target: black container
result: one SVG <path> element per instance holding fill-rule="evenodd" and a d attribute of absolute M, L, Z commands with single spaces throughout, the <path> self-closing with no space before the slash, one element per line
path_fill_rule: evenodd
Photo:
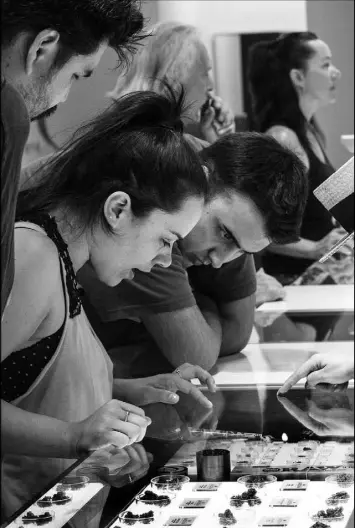
<path fill-rule="evenodd" d="M 197 471 L 197 479 L 200 481 L 229 481 L 230 479 L 231 468 L 230 459 L 230 451 L 225 449 L 205 449 L 196 453 Z"/>

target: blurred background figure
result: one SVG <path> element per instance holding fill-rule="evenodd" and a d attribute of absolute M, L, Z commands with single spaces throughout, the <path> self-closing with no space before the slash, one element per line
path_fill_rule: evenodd
<path fill-rule="evenodd" d="M 197 30 L 194 26 L 182 24 L 177 22 L 163 22 L 153 26 L 143 46 L 138 50 L 126 74 L 119 74 L 116 85 L 107 95 L 114 99 L 132 91 L 143 90 L 151 90 L 159 92 L 164 89 L 164 82 L 168 82 L 173 88 L 183 85 L 186 92 L 186 100 L 189 107 L 189 124 L 193 129 L 195 135 L 211 143 L 224 134 L 235 131 L 234 117 L 232 112 L 214 92 L 214 85 L 212 77 L 212 63 L 207 50 Z"/>
<path fill-rule="evenodd" d="M 291 284 L 301 276 L 312 263 L 316 261 L 337 241 L 343 236 L 344 232 L 341 228 L 336 228 L 333 218 L 321 205 L 313 195 L 313 190 L 335 171 L 325 152 L 325 138 L 314 117 L 318 109 L 335 102 L 337 85 L 340 78 L 340 71 L 333 65 L 330 48 L 312 32 L 300 32 L 283 35 L 276 39 L 257 43 L 250 51 L 249 78 L 253 111 L 253 125 L 255 129 L 272 135 L 281 143 L 291 148 L 297 153 L 308 169 L 309 185 L 309 196 L 303 220 L 300 241 L 282 246 L 272 244 L 263 256 L 262 261 L 265 271 L 275 277 L 284 285 Z M 343 252 L 348 255 L 348 250 L 344 247 Z"/>

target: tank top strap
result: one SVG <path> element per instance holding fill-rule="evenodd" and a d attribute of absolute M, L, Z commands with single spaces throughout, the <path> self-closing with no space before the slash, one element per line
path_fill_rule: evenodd
<path fill-rule="evenodd" d="M 69 314 L 70 318 L 73 318 L 80 314 L 82 305 L 81 296 L 73 266 L 68 250 L 68 247 L 59 232 L 57 226 L 55 219 L 47 214 L 35 214 L 31 215 L 25 215 L 16 218 L 16 223 L 20 222 L 31 223 L 43 229 L 48 236 L 56 246 L 60 257 L 64 265 L 67 290 L 69 298 Z"/>

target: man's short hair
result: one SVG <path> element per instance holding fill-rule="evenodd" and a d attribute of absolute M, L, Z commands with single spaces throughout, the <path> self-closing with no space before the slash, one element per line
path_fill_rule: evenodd
<path fill-rule="evenodd" d="M 89 55 L 95 52 L 100 44 L 105 40 L 118 53 L 120 61 L 125 62 L 127 58 L 134 49 L 137 42 L 142 38 L 141 31 L 143 27 L 143 16 L 139 10 L 140 4 L 139 0 L 2 0 L 2 47 L 8 46 L 21 33 L 27 32 L 34 35 L 45 29 L 52 29 L 58 31 L 62 47 L 57 58 L 58 67 L 67 61 L 72 55 Z"/>
<path fill-rule="evenodd" d="M 254 132 L 228 134 L 200 152 L 204 163 L 208 167 L 210 175 L 210 200 L 219 194 L 227 195 L 234 191 L 243 194 L 252 200 L 265 219 L 267 234 L 274 243 L 285 244 L 298 240 L 305 206 L 308 194 L 308 181 L 306 173 L 306 168 L 297 155 L 270 136 Z"/>

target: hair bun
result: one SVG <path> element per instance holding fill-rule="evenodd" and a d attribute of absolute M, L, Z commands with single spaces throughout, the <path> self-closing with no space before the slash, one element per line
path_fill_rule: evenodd
<path fill-rule="evenodd" d="M 184 111 L 184 103 L 185 99 L 183 87 L 178 92 L 174 90 L 170 86 L 165 83 L 165 93 L 161 94 L 151 91 L 145 91 L 133 92 L 122 97 L 113 103 L 114 114 L 118 117 L 119 122 L 126 127 L 138 128 L 153 127 L 162 127 L 179 133 L 183 133 L 182 115 Z"/>

